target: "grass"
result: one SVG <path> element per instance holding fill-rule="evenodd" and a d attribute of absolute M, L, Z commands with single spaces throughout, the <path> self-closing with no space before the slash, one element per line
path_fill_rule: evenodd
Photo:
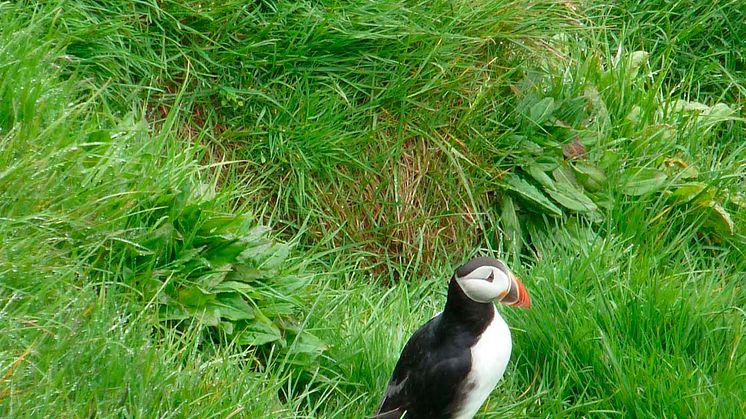
<path fill-rule="evenodd" d="M 742 8 L 738 2 L 616 2 L 605 6 L 544 1 L 424 2 L 395 1 L 129 2 L 112 0 L 0 3 L 0 356 L 0 412 L 1 416 L 252 417 L 363 417 L 374 412 L 399 352 L 413 330 L 443 308 L 447 278 L 454 266 L 475 253 L 500 254 L 524 280 L 535 304 L 531 311 L 502 310 L 514 333 L 514 355 L 507 374 L 481 412 L 481 417 L 732 417 L 745 410 L 746 354 L 744 347 L 746 187 Z"/>

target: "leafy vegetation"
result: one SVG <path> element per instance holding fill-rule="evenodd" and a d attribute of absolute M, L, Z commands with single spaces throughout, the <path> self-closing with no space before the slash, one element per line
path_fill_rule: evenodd
<path fill-rule="evenodd" d="M 513 330 L 514 354 L 508 373 L 479 415 L 483 417 L 641 416 L 730 417 L 744 411 L 746 300 L 742 279 L 746 266 L 746 135 L 743 104 L 744 9 L 738 1 L 614 2 L 610 5 L 545 1 L 297 1 L 151 2 L 59 0 L 0 4 L 0 331 L 0 416 L 257 417 L 363 417 L 373 413 L 399 352 L 413 330 L 442 308 L 446 279 L 455 265 L 477 253 L 500 254 L 525 281 L 535 307 L 528 311 L 502 310 Z"/>
<path fill-rule="evenodd" d="M 702 103 L 680 99 L 672 101 L 650 94 L 650 85 L 661 85 L 647 61 L 648 53 L 637 51 L 616 57 L 610 62 L 599 62 L 597 57 L 578 57 L 580 64 L 549 63 L 554 69 L 524 81 L 524 89 L 520 90 L 515 125 L 519 172 L 509 174 L 503 186 L 513 194 L 504 198 L 502 209 L 503 228 L 520 250 L 523 229 L 512 199 L 516 198 L 536 215 L 562 217 L 566 212 L 579 215 L 592 222 L 601 222 L 615 204 L 615 194 L 630 197 L 639 202 L 666 197 L 669 201 L 654 218 L 664 218 L 673 211 L 684 211 L 697 220 L 702 233 L 713 239 L 743 243 L 744 236 L 737 233 L 730 212 L 743 210 L 739 182 L 728 182 L 712 173 L 701 173 L 693 162 L 694 150 L 683 153 L 677 142 L 666 146 L 677 134 L 686 132 L 705 141 L 722 141 L 722 127 L 740 126 L 741 119 L 729 105 L 719 102 L 710 107 Z M 651 137 L 659 140 L 643 153 L 647 161 L 638 161 L 634 146 L 645 146 Z M 543 236 L 544 230 L 532 230 Z"/>

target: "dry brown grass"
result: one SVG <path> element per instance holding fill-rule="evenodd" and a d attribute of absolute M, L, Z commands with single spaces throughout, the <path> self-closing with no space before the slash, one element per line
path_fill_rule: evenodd
<path fill-rule="evenodd" d="M 349 244 L 356 246 L 352 250 L 364 255 L 365 264 L 378 270 L 392 265 L 409 267 L 418 272 L 427 272 L 429 264 L 439 258 L 454 262 L 478 242 L 482 233 L 478 219 L 482 210 L 469 203 L 469 193 L 459 178 L 452 162 L 436 144 L 421 137 L 415 137 L 402 144 L 398 153 L 392 153 L 388 159 L 376 165 L 374 170 L 350 174 L 357 182 L 331 183 L 321 196 L 324 213 L 316 234 L 325 235 L 333 234 L 333 245 L 341 248 Z"/>

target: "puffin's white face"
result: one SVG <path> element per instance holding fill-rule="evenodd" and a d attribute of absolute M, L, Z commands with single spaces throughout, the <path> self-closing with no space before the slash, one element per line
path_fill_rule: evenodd
<path fill-rule="evenodd" d="M 467 297 L 477 302 L 484 303 L 498 301 L 502 303 L 526 308 L 530 307 L 530 298 L 524 286 L 502 262 L 491 258 L 476 258 L 456 270 L 455 279 Z"/>

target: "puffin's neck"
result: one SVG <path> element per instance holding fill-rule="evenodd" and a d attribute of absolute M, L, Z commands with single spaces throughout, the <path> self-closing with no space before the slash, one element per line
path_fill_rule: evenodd
<path fill-rule="evenodd" d="M 493 302 L 485 303 L 480 303 L 468 298 L 456 281 L 455 277 L 452 277 L 449 284 L 447 300 L 442 316 L 448 323 L 461 325 L 470 329 L 477 333 L 481 333 L 492 321 L 496 313 Z"/>

